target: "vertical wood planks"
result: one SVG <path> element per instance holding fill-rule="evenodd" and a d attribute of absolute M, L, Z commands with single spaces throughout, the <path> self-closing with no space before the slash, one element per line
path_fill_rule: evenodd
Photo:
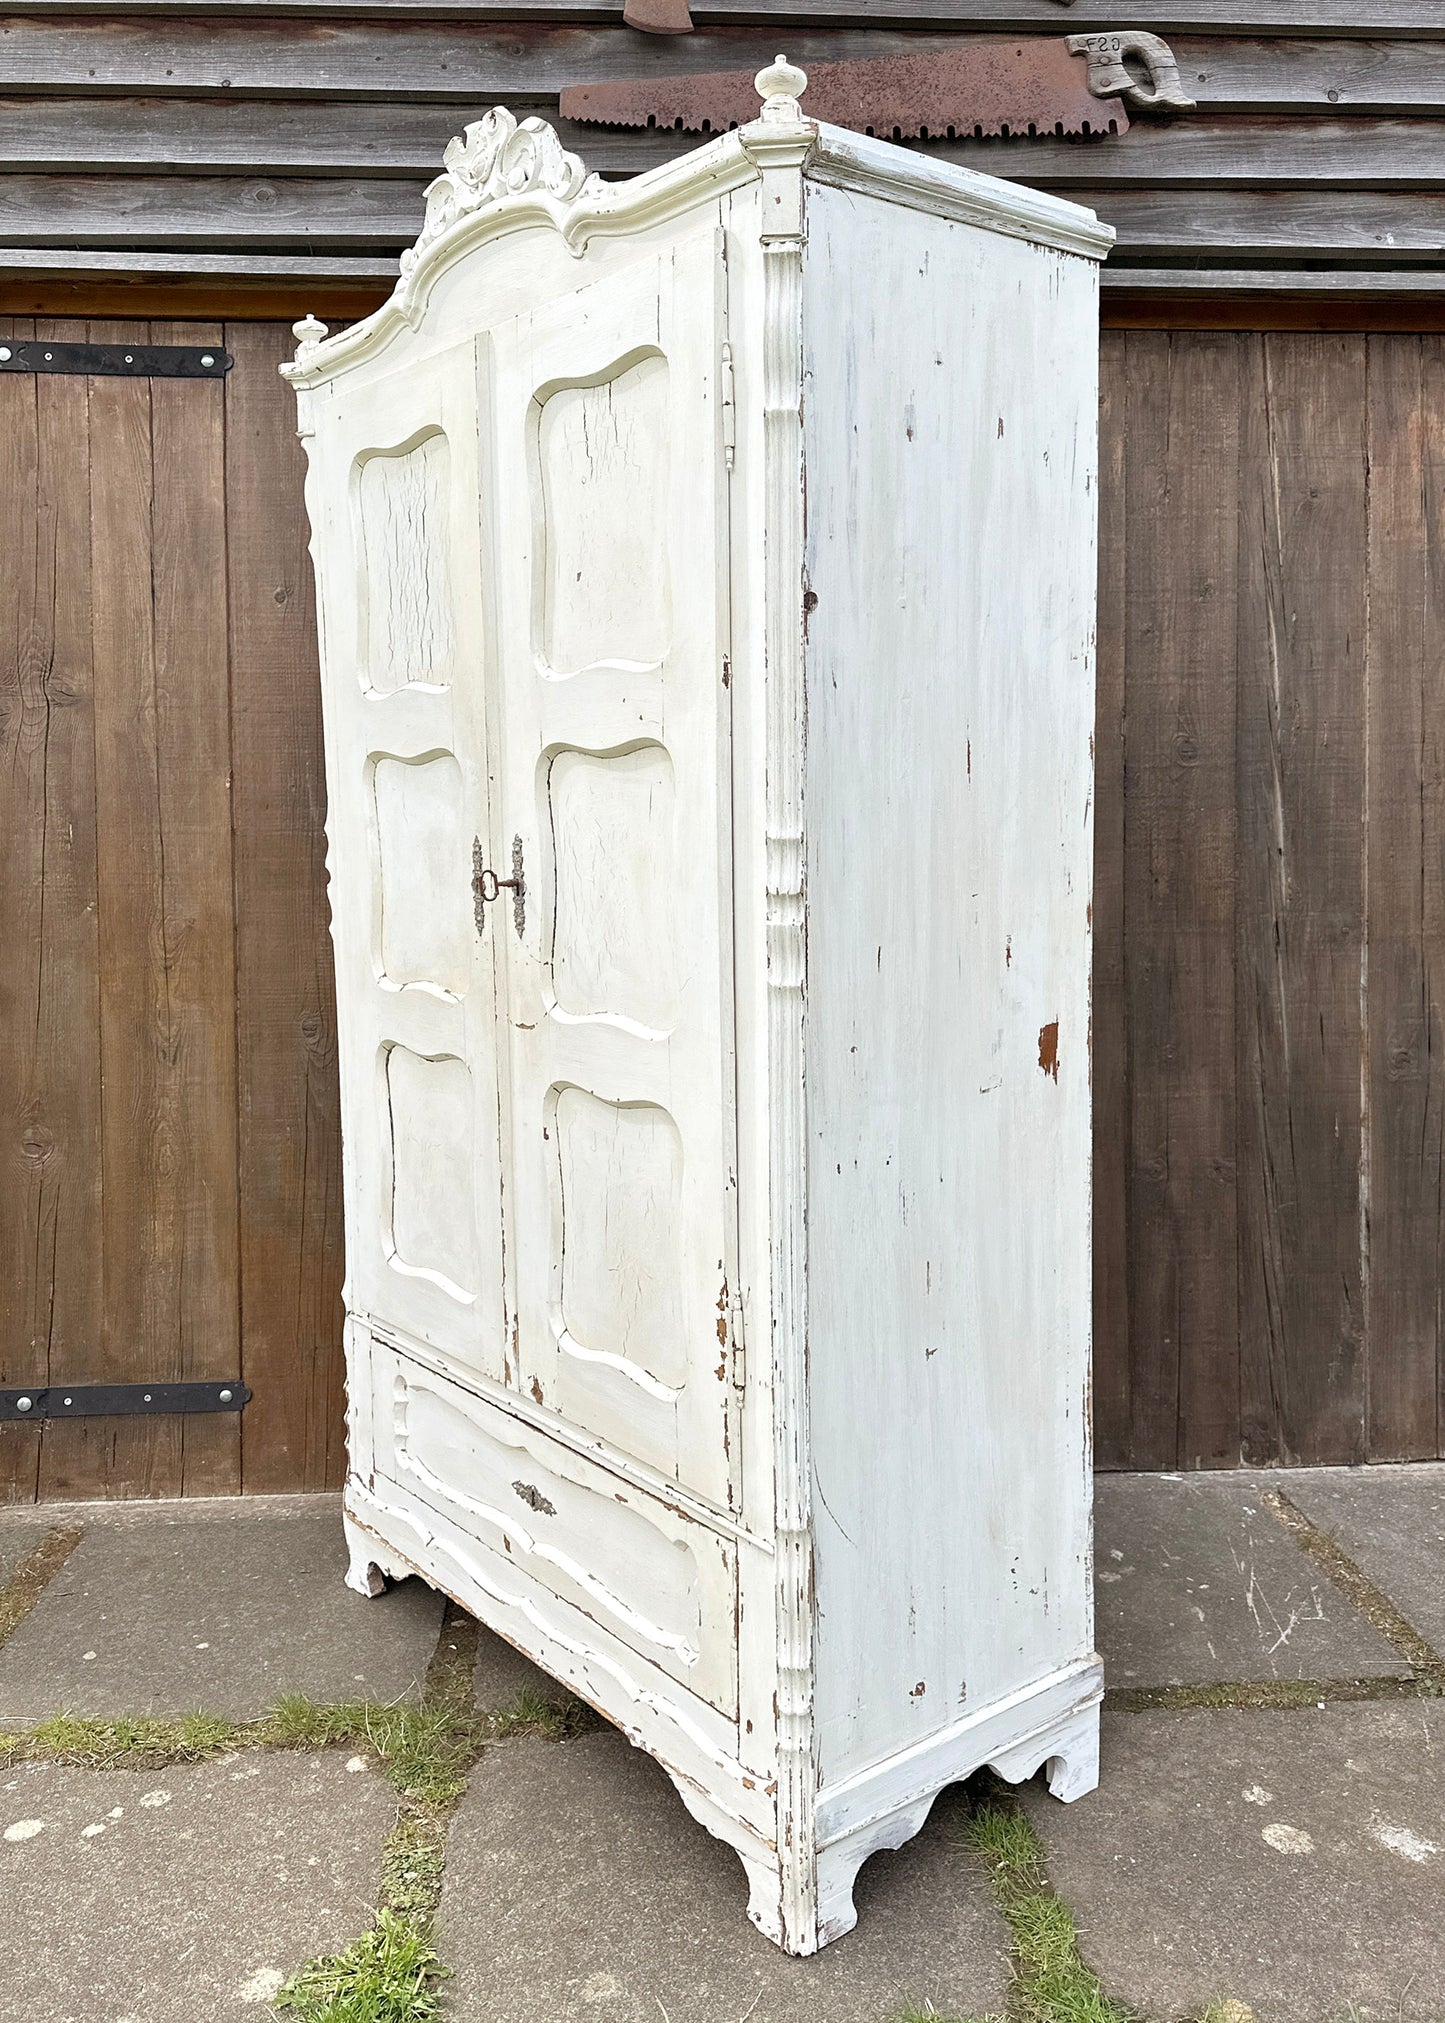
<path fill-rule="evenodd" d="M 1240 490 L 1239 823 L 1236 994 L 1239 1045 L 1241 1391 L 1247 1460 L 1354 1461 L 1364 1458 L 1364 1296 L 1361 1254 L 1361 1124 L 1364 961 L 1365 339 L 1293 334 L 1248 337 L 1242 345 L 1244 437 Z"/>
<path fill-rule="evenodd" d="M 105 1317 L 94 1373 L 119 1381 L 233 1374 L 238 1356 L 232 915 L 225 617 L 224 434 L 220 391 L 184 383 L 100 376 L 90 382 L 91 445 L 92 623 L 97 679 L 97 825 L 99 852 Z M 80 1422 L 47 1432 L 43 1488 L 50 1493 L 168 1494 L 239 1487 L 235 1427 L 166 1417 Z M 148 334 L 157 343 L 219 341 L 217 327 L 158 324 Z M 91 325 L 94 342 L 135 337 L 134 325 Z M 188 1445 L 196 1479 L 186 1483 Z"/>
<path fill-rule="evenodd" d="M 1130 1122 L 1128 1188 L 1130 1329 L 1130 1466 L 1226 1465 L 1238 1459 L 1233 1076 L 1234 803 L 1235 711 L 1233 685 L 1237 528 L 1233 480 L 1239 453 L 1238 346 L 1230 335 L 1137 333 L 1127 338 L 1126 361 L 1130 463 L 1126 518 L 1125 993 L 1129 1032 Z"/>
<path fill-rule="evenodd" d="M 175 1356 L 181 1376 L 194 1379 L 235 1377 L 240 1359 L 235 1004 L 226 563 L 224 394 L 214 384 L 158 379 L 151 383 L 153 478 L 152 541 L 158 752 L 169 964 L 168 999 L 179 1069 L 179 1187 L 184 1281 L 176 1300 Z M 240 1421 L 231 1414 L 184 1418 L 182 1491 L 194 1494 L 236 1493 L 240 1488 Z M 152 322 L 152 343 L 222 346 L 220 324 Z"/>
<path fill-rule="evenodd" d="M 44 684 L 35 667 L 37 581 L 40 567 L 39 430 L 35 389 L 18 378 L 0 377 L 0 497 L 11 525 L 7 566 L 0 570 L 0 750 L 7 790 L 0 797 L 0 942 L 7 954 L 0 970 L 0 1273 L 5 1288 L 0 1373 L 7 1383 L 31 1381 L 39 1348 L 47 1338 L 51 1277 L 42 1242 L 44 1175 L 37 1167 L 32 1111 L 35 1102 L 37 1021 L 33 1013 L 43 981 L 43 809 L 47 792 Z M 12 1423 L 0 1426 L 0 1494 L 7 1500 L 29 1500 L 34 1496 L 39 1438 L 30 1428 Z M 6 318 L 0 329 L 7 338 L 33 335 L 34 323 Z"/>
<path fill-rule="evenodd" d="M 91 1359 L 93 1380 L 127 1381 L 141 1363 L 156 1377 L 181 1375 L 174 1334 L 180 1275 L 176 1196 L 180 1133 L 177 1034 L 168 1002 L 172 953 L 167 915 L 159 771 L 160 709 L 156 688 L 152 562 L 151 388 L 147 380 L 116 377 L 90 381 L 92 632 L 96 687 L 96 768 L 102 1082 L 102 1200 L 104 1323 Z M 178 1493 L 181 1476 L 181 1432 L 176 1422 L 137 1418 L 112 1422 L 92 1420 L 46 1431 L 43 1492 L 52 1495 Z M 136 337 L 134 326 L 91 323 L 92 342 Z"/>
<path fill-rule="evenodd" d="M 1440 589 L 1445 513 L 1445 344 L 1436 337 L 1181 332 L 1111 339 L 1105 357 L 1105 435 L 1113 397 L 1127 400 L 1127 466 L 1104 460 L 1096 1018 L 1096 1314 L 1101 1461 L 1131 1467 L 1417 1458 L 1440 1452 L 1445 1090 L 1438 980 L 1445 940 L 1445 737 L 1436 721 L 1445 632 Z M 1122 1087 L 1108 1081 L 1109 737 L 1123 739 L 1125 1049 Z M 1111 1146 L 1127 1125 L 1130 1148 L 1125 1212 L 1111 1181 Z M 1119 1257 L 1127 1256 L 1127 1352 L 1110 1309 Z M 1123 679 L 1110 690 L 1112 596 L 1122 596 Z M 1233 775 L 1210 764 L 1229 748 L 1231 707 L 1238 723 Z M 1108 529 L 1122 523 L 1122 589 Z M 1225 1275 L 1238 1255 L 1234 1313 Z"/>
<path fill-rule="evenodd" d="M 115 377 L 0 375 L 0 499 L 11 541 L 0 583 L 0 856 L 0 1272 L 0 1379 L 19 1383 L 245 1376 L 257 1394 L 249 1417 L 130 1418 L 0 1426 L 0 1498 L 228 1492 L 240 1488 L 243 1437 L 249 1488 L 311 1487 L 338 1481 L 342 1469 L 340 1148 L 321 831 L 324 803 L 314 631 L 293 399 L 275 373 L 292 344 L 283 326 L 239 324 L 224 334 L 239 362 L 228 385 Z M 218 324 L 8 325 L 18 336 L 221 345 Z"/>
<path fill-rule="evenodd" d="M 1442 1226 L 1442 1141 L 1445 1137 L 1445 1037 L 1440 1016 L 1445 964 L 1445 726 L 1441 715 L 1445 657 L 1445 340 L 1404 335 L 1368 338 L 1369 594 L 1366 666 L 1369 809 L 1367 833 L 1368 989 L 1369 1453 L 1380 1460 L 1431 1457 L 1438 1453 L 1442 1275 L 1445 1271 L 1445 1230 Z"/>
<path fill-rule="evenodd" d="M 99 1085 L 94 820 L 94 749 L 89 621 L 89 552 L 86 384 L 82 379 L 0 376 L 0 498 L 5 513 L 7 557 L 0 574 L 0 1070 L 0 1367 L 5 1383 L 42 1383 L 83 1366 L 100 1325 Z M 33 1498 L 38 1478 L 40 1431 L 9 1422 L 0 1429 L 0 1500 Z M 83 324 L 7 325 L 6 334 L 82 338 Z"/>
<path fill-rule="evenodd" d="M 1091 1008 L 1091 1076 L 1093 1115 L 1093 1337 L 1096 1458 L 1101 1466 L 1128 1466 L 1130 1443 L 1127 1170 L 1129 1128 L 1124 959 L 1125 740 L 1127 492 L 1126 390 L 1128 337 L 1122 332 L 1104 331 L 1101 343 L 1099 562 L 1095 752 L 1095 850 Z"/>
<path fill-rule="evenodd" d="M 243 1486 L 255 1491 L 334 1486 L 344 1475 L 341 1155 L 333 983 L 324 862 L 325 805 L 314 601 L 294 396 L 276 369 L 295 347 L 284 325 L 230 325 L 225 338 L 237 361 L 226 385 L 228 554 L 234 780 L 243 1373 L 254 1394 L 243 1424 Z"/>

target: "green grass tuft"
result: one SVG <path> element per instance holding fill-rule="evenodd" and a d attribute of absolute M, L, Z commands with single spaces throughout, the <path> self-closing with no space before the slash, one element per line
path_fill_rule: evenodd
<path fill-rule="evenodd" d="M 510 1705 L 490 1716 L 491 1734 L 498 1738 L 526 1734 L 536 1734 L 555 1740 L 566 1740 L 601 1725 L 600 1718 L 584 1702 L 570 1695 L 562 1699 L 550 1698 L 531 1686 L 519 1689 Z"/>
<path fill-rule="evenodd" d="M 337 1744 L 368 1749 L 377 1759 L 389 1781 L 402 1797 L 441 1807 L 452 1804 L 464 1792 L 466 1774 L 492 1732 L 491 1724 L 479 1716 L 463 1715 L 450 1708 L 402 1703 L 380 1705 L 364 1702 L 320 1704 L 294 1694 L 280 1701 L 262 1726 L 256 1741 L 283 1748 L 314 1748 Z"/>
<path fill-rule="evenodd" d="M 1045 1871 L 1043 1847 L 1027 1817 L 1012 1799 L 991 1798 L 981 1801 L 962 1823 L 963 1836 L 987 1870 L 993 1896 L 1011 1931 L 1017 1980 L 1015 2010 L 1024 2023 L 1136 2023 L 1131 2012 L 1107 1998 L 1098 1980 L 1078 1955 L 1076 1926 L 1068 1905 L 1054 1893 Z"/>
<path fill-rule="evenodd" d="M 894 2012 L 887 2023 L 963 2023 L 963 2019 L 949 2017 L 936 2010 L 931 2003 L 926 2003 L 921 2009 L 910 2005 Z M 992 2017 L 980 2019 L 972 2019 L 972 2023 L 1006 2023 L 1004 2018 Z"/>
<path fill-rule="evenodd" d="M 222 1717 L 196 1713 L 172 1717 L 156 1716 L 103 1719 L 62 1714 L 21 1733 L 0 1738 L 5 1764 L 28 1760 L 43 1760 L 93 1768 L 155 1768 L 178 1762 L 204 1761 L 235 1747 L 244 1731 Z"/>
<path fill-rule="evenodd" d="M 436 1988 L 447 1973 L 431 1945 L 428 1933 L 411 1919 L 384 1908 L 375 1926 L 341 1953 L 311 1961 L 290 1978 L 275 1999 L 276 2009 L 305 2023 L 433 2023 L 441 2014 Z"/>

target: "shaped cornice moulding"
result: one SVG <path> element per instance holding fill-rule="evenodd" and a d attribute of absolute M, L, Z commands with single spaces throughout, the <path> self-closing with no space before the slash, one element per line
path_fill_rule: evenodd
<path fill-rule="evenodd" d="M 1086 57 L 1088 90 L 1097 98 L 1121 97 L 1134 107 L 1192 109 L 1196 102 L 1185 94 L 1172 50 L 1162 38 L 1146 30 L 1127 30 L 1074 34 L 1065 38 L 1069 53 Z M 1146 84 L 1127 67 L 1130 56 L 1143 64 L 1149 76 Z"/>
<path fill-rule="evenodd" d="M 509 198 L 532 197 L 549 201 L 558 211 L 582 198 L 597 199 L 604 188 L 600 176 L 589 174 L 580 158 L 564 149 L 553 127 L 536 116 L 519 121 L 506 107 L 496 106 L 450 141 L 443 155 L 444 172 L 427 187 L 424 224 L 414 246 L 401 253 L 401 289 L 424 251 L 460 219 Z"/>

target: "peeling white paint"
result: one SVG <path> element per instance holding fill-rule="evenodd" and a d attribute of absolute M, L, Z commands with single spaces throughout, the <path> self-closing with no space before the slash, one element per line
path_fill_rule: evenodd
<path fill-rule="evenodd" d="M 102 1822 L 94 1822 L 81 1829 L 81 1838 L 93 1838 L 103 1834 L 107 1829 L 106 1824 Z"/>
<path fill-rule="evenodd" d="M 352 1773 L 363 1772 L 367 1767 L 366 1760 L 358 1754 L 347 1760 L 346 1768 L 347 1772 Z"/>
<path fill-rule="evenodd" d="M 23 1819 L 4 1828 L 3 1839 L 8 1842 L 20 1842 L 33 1838 L 44 1830 L 44 1821 L 37 1819 Z"/>
<path fill-rule="evenodd" d="M 1423 1864 L 1443 1851 L 1438 1845 L 1417 1835 L 1410 1829 L 1402 1826 L 1382 1824 L 1372 1828 L 1374 1838 L 1386 1849 L 1413 1863 Z"/>
<path fill-rule="evenodd" d="M 1241 1794 L 1244 1801 L 1252 1805 L 1263 1806 L 1272 1802 L 1274 1794 L 1267 1789 L 1256 1783 L 1246 1788 Z"/>
<path fill-rule="evenodd" d="M 171 1795 L 168 1791 L 157 1789 L 143 1795 L 139 1802 L 142 1807 L 150 1809 L 159 1809 L 171 1803 Z"/>
<path fill-rule="evenodd" d="M 1292 1855 L 1304 1856 L 1314 1852 L 1314 1841 L 1307 1832 L 1284 1823 L 1273 1823 L 1263 1829 L 1261 1836 L 1266 1843 L 1279 1852 Z"/>

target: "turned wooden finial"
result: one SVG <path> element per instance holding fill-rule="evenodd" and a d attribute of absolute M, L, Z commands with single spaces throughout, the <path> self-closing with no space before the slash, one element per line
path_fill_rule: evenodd
<path fill-rule="evenodd" d="M 298 346 L 311 345 L 318 343 L 328 335 L 328 325 L 321 321 L 312 314 L 308 313 L 305 318 L 293 324 L 292 328 L 293 336 L 298 340 Z"/>
<path fill-rule="evenodd" d="M 796 123 L 802 116 L 798 101 L 808 82 L 806 73 L 780 54 L 773 63 L 758 72 L 753 82 L 763 102 L 761 116 L 763 120 L 776 123 Z"/>

